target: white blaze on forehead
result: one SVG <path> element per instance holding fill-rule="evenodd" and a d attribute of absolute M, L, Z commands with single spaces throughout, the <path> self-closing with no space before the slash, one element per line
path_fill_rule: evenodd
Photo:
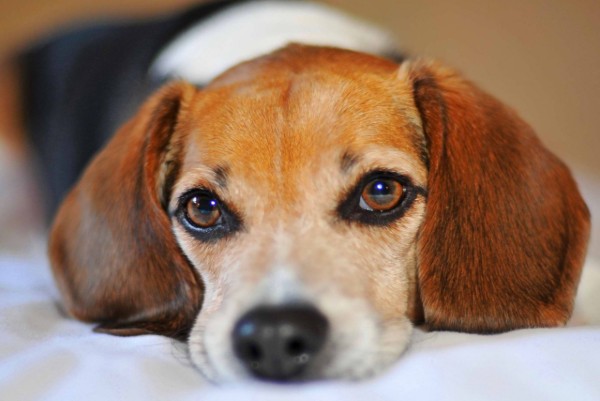
<path fill-rule="evenodd" d="M 282 265 L 273 269 L 260 284 L 256 292 L 259 297 L 258 302 L 262 304 L 273 304 L 278 305 L 304 301 L 308 298 L 304 292 L 303 287 L 295 271 L 294 267 L 290 266 Z"/>
<path fill-rule="evenodd" d="M 207 83 L 227 69 L 239 63 L 273 51 L 292 42 L 307 44 L 337 47 L 377 54 L 390 54 L 397 50 L 396 46 L 388 33 L 362 21 L 350 17 L 321 4 L 291 1 L 258 1 L 233 6 L 193 26 L 183 33 L 161 52 L 151 67 L 150 73 L 157 78 L 174 77 L 185 79 L 198 84 Z"/>
<path fill-rule="evenodd" d="M 303 300 L 306 296 L 301 278 L 299 276 L 299 267 L 294 261 L 289 258 L 290 252 L 293 247 L 293 238 L 285 230 L 285 228 L 281 222 L 273 233 L 271 249 L 272 256 L 265 267 L 264 272 L 264 278 L 258 282 L 258 286 L 255 292 L 256 298 L 255 302 L 270 304 L 283 304 Z"/>

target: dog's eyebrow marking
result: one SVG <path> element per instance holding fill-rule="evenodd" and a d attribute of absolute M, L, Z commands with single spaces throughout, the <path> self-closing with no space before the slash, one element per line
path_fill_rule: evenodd
<path fill-rule="evenodd" d="M 214 173 L 216 184 L 223 188 L 227 186 L 228 177 L 229 173 L 229 167 L 227 166 L 217 166 L 217 167 L 213 169 L 213 175 Z"/>
<path fill-rule="evenodd" d="M 359 157 L 346 151 L 347 152 L 344 152 L 341 158 L 341 168 L 344 173 L 346 173 L 360 161 Z"/>

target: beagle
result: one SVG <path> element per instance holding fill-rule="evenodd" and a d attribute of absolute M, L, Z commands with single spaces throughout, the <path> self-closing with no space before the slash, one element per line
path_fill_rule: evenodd
<path fill-rule="evenodd" d="M 150 97 L 89 164 L 60 207 L 50 231 L 49 253 L 52 269 L 67 311 L 77 319 L 98 323 L 96 331 L 118 335 L 160 334 L 187 341 L 192 362 L 210 381 L 228 382 L 254 378 L 275 381 L 303 381 L 330 378 L 358 379 L 371 376 L 396 361 L 408 345 L 413 327 L 493 334 L 517 328 L 563 326 L 570 315 L 589 236 L 589 212 L 568 169 L 546 149 L 516 113 L 450 69 L 435 63 L 416 60 L 397 61 L 363 52 L 323 46 L 292 45 L 231 67 L 202 88 L 185 81 L 170 82 Z"/>

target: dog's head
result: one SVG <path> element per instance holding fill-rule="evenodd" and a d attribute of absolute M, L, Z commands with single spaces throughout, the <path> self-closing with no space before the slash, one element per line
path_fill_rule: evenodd
<path fill-rule="evenodd" d="M 525 327 L 563 325 L 569 317 L 585 251 L 589 225 L 588 211 L 566 167 L 542 146 L 529 127 L 507 108 L 452 71 L 434 64 L 408 61 L 399 66 L 385 59 L 337 49 L 292 46 L 233 68 L 201 91 L 186 83 L 173 83 L 157 93 L 94 160 L 61 208 L 52 230 L 50 252 L 53 269 L 68 310 L 77 318 L 101 323 L 98 330 L 123 335 L 157 333 L 188 340 L 192 360 L 210 379 L 225 381 L 251 376 L 280 380 L 366 377 L 392 363 L 406 347 L 414 323 L 430 329 L 490 333 Z"/>

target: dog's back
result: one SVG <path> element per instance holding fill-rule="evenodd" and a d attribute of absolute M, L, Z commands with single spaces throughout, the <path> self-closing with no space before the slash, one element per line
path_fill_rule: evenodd
<path fill-rule="evenodd" d="M 274 1 L 228 0 L 209 2 L 167 17 L 148 21 L 110 23 L 78 29 L 56 36 L 32 47 L 21 55 L 18 63 L 21 76 L 25 130 L 33 146 L 45 187 L 48 217 L 52 216 L 63 197 L 92 157 L 124 122 L 133 115 L 146 97 L 169 79 L 184 79 L 201 87 L 218 73 L 245 59 L 269 52 L 282 45 L 295 40 L 371 52 L 397 59 L 401 58 L 386 33 L 322 5 L 297 1 Z M 198 49 L 195 55 L 189 49 L 190 43 Z M 177 47 L 188 47 L 186 53 L 172 48 Z M 209 71 L 209 76 L 204 73 L 197 75 L 198 70 Z"/>
<path fill-rule="evenodd" d="M 229 0 L 201 5 L 187 11 L 159 19 L 135 23 L 112 23 L 71 30 L 31 47 L 20 56 L 18 62 L 21 77 L 24 123 L 25 129 L 34 149 L 47 193 L 47 207 L 50 217 L 65 193 L 73 184 L 89 160 L 106 142 L 121 124 L 131 116 L 146 97 L 162 83 L 148 74 L 148 67 L 164 45 L 192 24 L 202 20 L 235 3 L 244 3 L 238 0 Z"/>

